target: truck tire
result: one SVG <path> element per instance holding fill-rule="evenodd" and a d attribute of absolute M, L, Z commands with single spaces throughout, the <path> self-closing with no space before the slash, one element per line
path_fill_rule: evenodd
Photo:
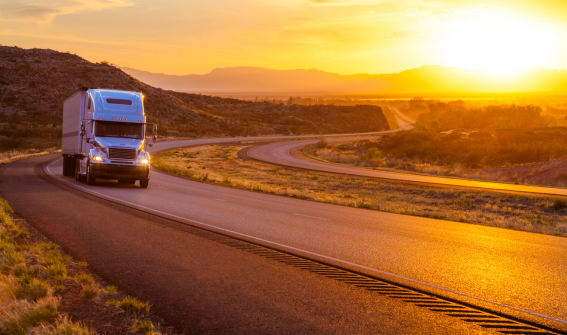
<path fill-rule="evenodd" d="M 86 179 L 86 183 L 89 185 L 94 185 L 96 181 L 96 177 L 91 173 L 90 163 L 91 162 L 87 161 Z"/>
<path fill-rule="evenodd" d="M 140 187 L 143 188 L 147 188 L 149 183 L 149 178 L 147 179 L 141 179 L 140 182 Z"/>
<path fill-rule="evenodd" d="M 73 176 L 74 172 L 73 166 L 74 158 L 72 157 L 68 157 L 64 156 L 63 159 L 63 176 Z"/>

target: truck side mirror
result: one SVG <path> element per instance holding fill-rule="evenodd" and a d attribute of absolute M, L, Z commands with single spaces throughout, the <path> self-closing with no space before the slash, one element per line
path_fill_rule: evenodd
<path fill-rule="evenodd" d="M 152 138 L 154 142 L 155 141 L 157 140 L 157 126 L 155 123 L 153 126 L 153 134 Z"/>
<path fill-rule="evenodd" d="M 148 142 L 148 146 L 151 147 L 153 147 L 153 142 Z"/>

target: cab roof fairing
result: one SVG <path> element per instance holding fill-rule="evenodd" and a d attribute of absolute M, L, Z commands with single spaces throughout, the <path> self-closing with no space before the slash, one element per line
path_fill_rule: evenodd
<path fill-rule="evenodd" d="M 103 120 L 108 121 L 144 123 L 146 122 L 146 118 L 144 112 L 142 93 L 138 92 L 125 91 L 102 89 L 89 89 L 87 93 L 92 102 L 91 110 L 95 110 L 91 117 L 95 120 Z M 106 99 L 115 99 L 132 101 L 132 105 L 112 103 L 109 103 Z"/>

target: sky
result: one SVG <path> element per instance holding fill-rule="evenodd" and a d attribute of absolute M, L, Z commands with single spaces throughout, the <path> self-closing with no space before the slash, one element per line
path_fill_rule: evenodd
<path fill-rule="evenodd" d="M 25 48 L 47 48 L 74 53 L 92 62 L 107 61 L 115 65 L 166 74 L 205 74 L 216 68 L 236 66 L 252 66 L 276 69 L 316 69 L 343 74 L 368 73 L 392 73 L 422 66 L 436 64 L 477 70 L 497 74 L 506 74 L 527 66 L 539 66 L 554 69 L 567 69 L 567 0 L 486 1 L 468 0 L 161 0 L 1 0 L 0 5 L 0 44 Z"/>

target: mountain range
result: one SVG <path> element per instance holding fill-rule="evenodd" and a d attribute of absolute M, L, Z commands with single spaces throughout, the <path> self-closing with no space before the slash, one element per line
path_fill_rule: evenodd
<path fill-rule="evenodd" d="M 558 93 L 567 91 L 567 70 L 555 70 L 539 67 L 528 67 L 509 75 L 491 75 L 482 72 L 438 65 L 426 65 L 421 67 L 391 74 L 364 74 L 342 75 L 335 73 L 321 71 L 316 69 L 276 70 L 257 67 L 231 67 L 214 69 L 209 74 L 171 75 L 155 73 L 124 67 L 123 71 L 136 78 L 153 86 L 175 91 L 200 93 L 229 92 L 242 93 L 246 92 L 269 93 L 283 92 L 306 93 L 377 94 L 469 93 L 509 93 L 532 92 Z"/>

